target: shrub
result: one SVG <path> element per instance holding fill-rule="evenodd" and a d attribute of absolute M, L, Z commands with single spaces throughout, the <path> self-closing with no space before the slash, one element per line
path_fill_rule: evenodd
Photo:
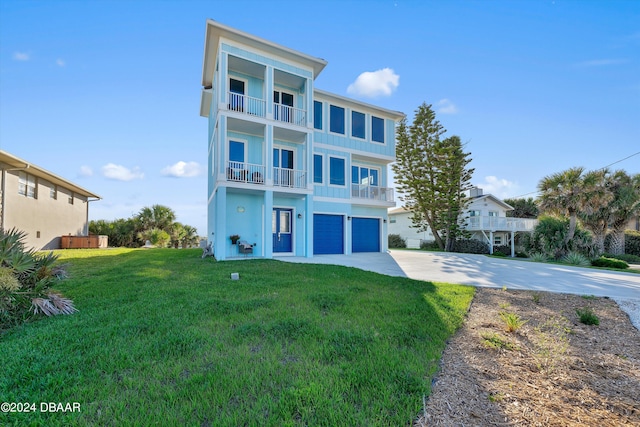
<path fill-rule="evenodd" d="M 593 311 L 590 307 L 585 307 L 582 309 L 576 309 L 576 313 L 579 318 L 580 322 L 587 325 L 599 325 L 599 319 L 597 315 Z"/>
<path fill-rule="evenodd" d="M 511 254 L 511 247 L 507 245 L 498 245 L 493 247 L 493 253 L 494 255 L 503 256 L 510 256 Z"/>
<path fill-rule="evenodd" d="M 634 255 L 640 257 L 640 232 L 638 231 L 627 230 L 625 233 L 625 254 Z"/>
<path fill-rule="evenodd" d="M 400 235 L 396 234 L 389 234 L 388 237 L 388 247 L 391 248 L 406 248 L 406 240 L 401 237 Z"/>
<path fill-rule="evenodd" d="M 638 256 L 630 254 L 623 254 L 619 255 L 606 253 L 602 255 L 603 257 L 608 258 L 616 259 L 624 261 L 630 264 L 640 264 L 640 256 Z"/>
<path fill-rule="evenodd" d="M 538 252 L 536 252 L 531 254 L 530 255 L 530 259 L 535 262 L 546 262 L 550 259 L 549 258 L 546 254 Z"/>
<path fill-rule="evenodd" d="M 527 252 L 532 253 L 539 252 L 547 255 L 547 257 L 558 259 L 570 252 L 578 252 L 589 258 L 594 256 L 596 249 L 592 241 L 591 235 L 584 229 L 577 227 L 573 239 L 564 246 L 563 242 L 569 227 L 569 220 L 565 218 L 559 218 L 546 216 L 541 217 L 532 234 L 528 237 L 523 237 L 523 243 Z"/>
<path fill-rule="evenodd" d="M 572 265 L 581 266 L 587 266 L 591 265 L 590 261 L 583 255 L 579 253 L 575 252 L 570 252 L 562 258 L 562 262 Z"/>
<path fill-rule="evenodd" d="M 488 254 L 489 250 L 486 244 L 478 240 L 472 239 L 461 239 L 456 241 L 454 245 L 453 252 L 461 253 L 484 254 Z"/>
<path fill-rule="evenodd" d="M 425 250 L 440 250 L 440 248 L 435 240 L 428 241 L 426 240 L 422 240 L 420 244 L 420 249 Z"/>
<path fill-rule="evenodd" d="M 505 323 L 505 327 L 507 332 L 515 332 L 527 322 L 527 320 L 522 320 L 519 315 L 511 312 L 503 311 L 499 313 L 501 318 Z"/>
<path fill-rule="evenodd" d="M 51 253 L 44 255 L 39 255 L 33 250 L 26 250 L 24 246 L 25 233 L 14 228 L 8 231 L 0 230 L 0 331 L 20 323 L 40 313 L 47 315 L 58 314 L 69 314 L 77 311 L 74 307 L 72 301 L 50 290 L 50 286 L 60 277 L 64 277 L 64 272 L 58 267 L 52 267 L 57 258 Z"/>
<path fill-rule="evenodd" d="M 591 265 L 597 267 L 602 267 L 620 269 L 626 269 L 630 266 L 626 262 L 622 260 L 604 257 L 600 257 L 591 261 Z"/>

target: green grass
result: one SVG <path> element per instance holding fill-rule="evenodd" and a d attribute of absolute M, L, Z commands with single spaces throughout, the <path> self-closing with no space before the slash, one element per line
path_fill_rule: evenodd
<path fill-rule="evenodd" d="M 447 339 L 462 323 L 473 294 L 473 288 L 384 276 L 347 267 L 287 263 L 271 260 L 228 261 L 200 260 L 200 250 L 70 250 L 60 252 L 60 262 L 69 264 L 70 277 L 57 288 L 74 301 L 80 313 L 43 319 L 15 328 L 0 337 L 1 370 L 0 394 L 5 402 L 80 402 L 80 413 L 0 413 L 0 425 L 67 426 L 119 426 L 160 425 L 165 426 L 312 425 L 316 426 L 411 425 L 421 409 L 423 394 L 427 394 Z M 231 272 L 239 272 L 240 281 L 230 281 Z"/>

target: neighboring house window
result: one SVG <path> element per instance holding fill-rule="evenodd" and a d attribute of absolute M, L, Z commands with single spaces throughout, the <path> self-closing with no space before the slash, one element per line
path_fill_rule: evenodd
<path fill-rule="evenodd" d="M 341 107 L 330 105 L 330 131 L 334 133 L 345 134 L 345 109 Z"/>
<path fill-rule="evenodd" d="M 322 171 L 323 163 L 323 159 L 322 155 L 314 154 L 313 165 L 314 165 L 313 176 L 314 183 L 323 183 L 323 169 Z"/>
<path fill-rule="evenodd" d="M 19 172 L 18 183 L 18 193 L 27 197 L 37 199 L 36 184 L 36 178 L 32 175 L 28 174 L 24 172 Z"/>
<path fill-rule="evenodd" d="M 72 195 L 68 197 L 68 203 L 72 205 L 74 204 L 74 198 L 73 193 Z"/>
<path fill-rule="evenodd" d="M 388 221 L 390 221 L 390 223 L 396 223 L 396 219 L 394 218 L 392 218 Z"/>
<path fill-rule="evenodd" d="M 494 236 L 494 245 L 502 245 L 502 236 Z"/>
<path fill-rule="evenodd" d="M 56 185 L 52 185 L 50 189 L 50 198 L 56 200 L 57 198 L 57 187 Z"/>
<path fill-rule="evenodd" d="M 499 215 L 497 211 L 489 211 L 488 214 L 488 216 L 493 217 L 498 217 Z"/>
<path fill-rule="evenodd" d="M 469 211 L 469 216 L 472 217 L 476 217 L 481 216 L 481 212 L 477 210 L 473 210 Z"/>
<path fill-rule="evenodd" d="M 330 157 L 330 185 L 338 185 L 345 186 L 345 159 L 341 158 Z"/>
<path fill-rule="evenodd" d="M 363 139 L 365 138 L 365 115 L 362 113 L 356 111 L 352 111 L 352 136 Z"/>
<path fill-rule="evenodd" d="M 385 143 L 384 136 L 384 119 L 372 116 L 371 121 L 371 137 L 372 141 L 381 143 Z"/>
<path fill-rule="evenodd" d="M 314 101 L 314 128 L 317 129 L 322 130 L 322 114 L 323 106 L 322 102 L 316 101 Z"/>

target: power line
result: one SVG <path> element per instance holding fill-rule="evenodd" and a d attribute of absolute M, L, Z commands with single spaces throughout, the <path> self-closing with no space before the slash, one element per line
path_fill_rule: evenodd
<path fill-rule="evenodd" d="M 635 153 L 634 153 L 622 159 L 616 161 L 597 170 L 602 170 L 635 156 L 640 155 L 640 151 Z M 514 197 L 511 198 L 515 199 L 520 198 L 529 195 L 533 194 L 537 194 L 540 192 L 538 190 L 527 193 Z"/>

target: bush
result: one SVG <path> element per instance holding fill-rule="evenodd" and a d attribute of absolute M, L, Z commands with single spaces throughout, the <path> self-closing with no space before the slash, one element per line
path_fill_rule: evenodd
<path fill-rule="evenodd" d="M 640 264 L 640 256 L 629 254 L 616 255 L 616 254 L 605 253 L 605 254 L 601 255 L 606 258 L 609 258 L 621 260 L 626 262 L 629 264 Z"/>
<path fill-rule="evenodd" d="M 39 255 L 33 250 L 26 250 L 24 246 L 25 233 L 14 228 L 8 231 L 0 230 L 0 331 L 7 329 L 31 318 L 41 313 L 46 315 L 59 314 L 68 314 L 78 311 L 74 308 L 73 302 L 50 290 L 50 286 L 57 280 L 66 275 L 60 268 L 51 266 L 58 258 L 51 253 L 44 255 Z"/>
<path fill-rule="evenodd" d="M 454 245 L 453 252 L 461 253 L 482 254 L 488 254 L 489 250 L 486 244 L 478 240 L 472 239 L 464 239 L 462 240 L 457 240 Z"/>
<path fill-rule="evenodd" d="M 597 267 L 603 267 L 619 269 L 626 269 L 630 267 L 625 261 L 617 259 L 601 257 L 591 261 L 591 265 Z"/>
<path fill-rule="evenodd" d="M 625 254 L 634 255 L 640 257 L 640 231 L 635 231 L 629 230 L 625 232 Z"/>
<path fill-rule="evenodd" d="M 420 244 L 420 249 L 425 250 L 440 250 L 440 248 L 435 240 L 429 240 L 431 241 L 423 240 L 422 240 Z"/>
<path fill-rule="evenodd" d="M 585 307 L 582 309 L 576 309 L 576 313 L 579 318 L 580 322 L 586 325 L 599 325 L 599 319 L 597 315 L 593 311 L 590 307 Z"/>
<path fill-rule="evenodd" d="M 538 262 L 545 262 L 549 261 L 549 257 L 545 254 L 539 252 L 535 252 L 535 253 L 530 254 L 530 257 L 531 261 Z"/>
<path fill-rule="evenodd" d="M 499 245 L 493 247 L 493 254 L 499 256 L 510 256 L 511 254 L 511 247 L 507 245 Z"/>
<path fill-rule="evenodd" d="M 583 255 L 579 253 L 575 252 L 571 252 L 562 258 L 562 262 L 566 263 L 567 264 L 579 266 L 587 266 L 591 265 L 590 261 Z"/>
<path fill-rule="evenodd" d="M 583 229 L 577 226 L 573 239 L 565 245 L 562 244 L 568 231 L 569 224 L 569 220 L 565 218 L 559 218 L 547 216 L 541 217 L 532 234 L 528 237 L 523 237 L 523 243 L 528 253 L 542 253 L 546 255 L 550 258 L 558 259 L 570 252 L 578 252 L 589 258 L 594 257 L 596 249 L 592 241 L 590 233 Z"/>
<path fill-rule="evenodd" d="M 388 247 L 391 248 L 406 248 L 406 240 L 401 237 L 400 235 L 396 234 L 389 234 L 388 237 Z"/>

